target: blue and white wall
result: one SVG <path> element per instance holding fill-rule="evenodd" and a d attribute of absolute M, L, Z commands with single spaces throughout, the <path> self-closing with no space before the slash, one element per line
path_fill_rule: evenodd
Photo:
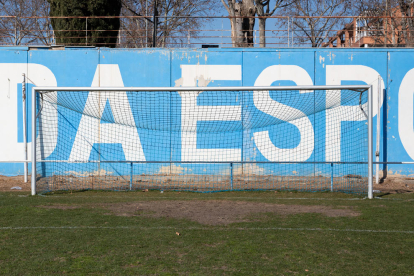
<path fill-rule="evenodd" d="M 71 48 L 63 50 L 54 50 L 47 48 L 30 49 L 22 47 L 12 48 L 0 48 L 0 161 L 24 160 L 21 84 L 23 72 L 27 77 L 29 97 L 28 106 L 30 107 L 30 89 L 33 85 L 40 86 L 146 86 L 260 86 L 271 85 L 277 82 L 287 85 L 311 85 L 374 84 L 374 91 L 378 91 L 378 76 L 382 77 L 381 89 L 385 89 L 385 95 L 381 102 L 381 161 L 414 161 L 414 50 L 410 49 L 255 49 L 164 50 Z M 191 156 L 214 156 L 226 150 L 226 156 L 233 160 L 241 153 L 237 148 L 227 149 L 215 149 L 213 144 L 205 149 L 199 149 L 196 142 L 197 138 L 183 135 L 181 139 L 180 153 L 175 153 L 178 160 L 191 161 Z M 388 175 L 414 176 L 414 165 L 389 165 Z M 0 175 L 18 175 L 23 173 L 23 164 L 0 163 Z M 145 154 L 152 154 L 149 149 L 143 148 L 136 158 L 145 160 Z M 374 126 L 376 126 L 378 99 L 374 96 Z M 331 151 L 335 151 L 334 145 L 329 144 L 328 138 L 324 145 L 320 145 Z M 29 153 L 31 132 L 29 127 Z M 32 120 L 28 109 L 28 121 Z M 260 143 L 256 143 L 260 152 Z M 49 143 L 60 143 L 56 140 Z M 69 160 L 71 152 L 67 152 Z M 233 108 L 239 108 L 234 103 Z M 266 157 L 264 151 L 261 156 Z M 187 100 L 182 98 L 182 103 Z"/>

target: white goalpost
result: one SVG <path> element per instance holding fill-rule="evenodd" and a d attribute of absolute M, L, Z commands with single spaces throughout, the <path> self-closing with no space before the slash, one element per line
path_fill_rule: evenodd
<path fill-rule="evenodd" d="M 368 198 L 373 198 L 373 93 L 371 85 L 342 85 L 338 86 L 280 86 L 258 87 L 32 87 L 32 173 L 31 184 L 32 194 L 65 190 L 128 190 L 151 189 L 196 191 L 201 192 L 239 190 L 271 190 L 336 191 L 367 194 Z"/>

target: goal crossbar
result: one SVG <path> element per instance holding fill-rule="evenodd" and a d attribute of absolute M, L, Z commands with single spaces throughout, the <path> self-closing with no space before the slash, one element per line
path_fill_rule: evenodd
<path fill-rule="evenodd" d="M 147 91 L 145 92 L 158 91 L 174 92 L 183 91 L 264 91 L 303 90 L 345 90 L 343 89 L 358 91 L 367 91 L 372 87 L 369 85 L 340 85 L 310 86 L 305 86 L 250 86 L 212 87 L 53 87 L 49 86 L 41 87 L 32 87 L 33 91 L 39 92 L 66 91 L 131 91 Z"/>
<path fill-rule="evenodd" d="M 302 163 L 325 164 L 339 164 L 343 163 L 362 164 L 368 164 L 368 190 L 367 192 L 369 200 L 373 198 L 373 110 L 373 92 L 372 85 L 311 85 L 307 86 L 246 86 L 242 87 L 238 86 L 226 87 L 52 87 L 48 86 L 44 87 L 32 87 L 32 94 L 32 156 L 31 160 L 32 166 L 31 191 L 32 196 L 36 194 L 36 162 L 49 162 L 45 160 L 37 161 L 36 152 L 36 139 L 37 135 L 36 126 L 37 113 L 36 104 L 36 99 L 37 93 L 68 91 L 74 92 L 79 91 L 89 91 L 134 92 L 184 92 L 197 91 L 201 92 L 208 91 L 277 91 L 310 90 L 351 90 L 357 92 L 368 92 L 367 101 L 367 125 L 368 151 L 367 162 L 303 162 L 224 162 L 210 162 L 213 163 L 232 163 L 237 164 L 260 163 L 274 163 L 297 164 Z M 169 161 L 164 162 L 150 161 L 141 162 L 127 161 L 118 161 L 125 163 L 188 163 L 179 161 L 175 162 Z M 208 162 L 199 162 L 202 163 L 210 163 Z"/>

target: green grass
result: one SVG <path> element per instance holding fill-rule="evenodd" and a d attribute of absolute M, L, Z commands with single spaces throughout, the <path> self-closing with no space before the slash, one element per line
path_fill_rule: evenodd
<path fill-rule="evenodd" d="M 139 192 L 88 192 L 31 197 L 24 193 L 0 193 L 0 275 L 59 275 L 63 274 L 84 275 L 306 275 L 414 275 L 414 194 L 386 195 L 380 199 L 368 200 L 354 195 L 323 193 L 232 192 L 207 194 L 150 191 L 145 193 Z M 193 200 L 208 199 L 261 202 L 292 205 L 321 205 L 339 208 L 351 208 L 361 214 L 355 217 L 329 217 L 319 214 L 304 214 L 288 215 L 264 214 L 255 220 L 220 226 L 203 225 L 185 219 L 157 218 L 145 216 L 122 217 L 111 214 L 101 206 L 106 203 L 164 200 Z M 82 208 L 65 210 L 36 207 L 54 204 L 78 206 Z M 350 230 L 383 230 L 384 232 L 363 232 Z"/>

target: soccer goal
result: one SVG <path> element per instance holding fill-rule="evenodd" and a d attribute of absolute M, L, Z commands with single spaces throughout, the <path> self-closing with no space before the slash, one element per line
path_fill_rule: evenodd
<path fill-rule="evenodd" d="M 372 199 L 372 138 L 372 87 L 367 85 L 349 85 L 345 86 L 283 86 L 261 87 L 86 87 L 33 87 L 32 95 L 32 157 L 32 194 L 65 190 L 135 190 L 150 189 L 192 191 L 265 190 L 334 191 L 365 194 Z"/>

